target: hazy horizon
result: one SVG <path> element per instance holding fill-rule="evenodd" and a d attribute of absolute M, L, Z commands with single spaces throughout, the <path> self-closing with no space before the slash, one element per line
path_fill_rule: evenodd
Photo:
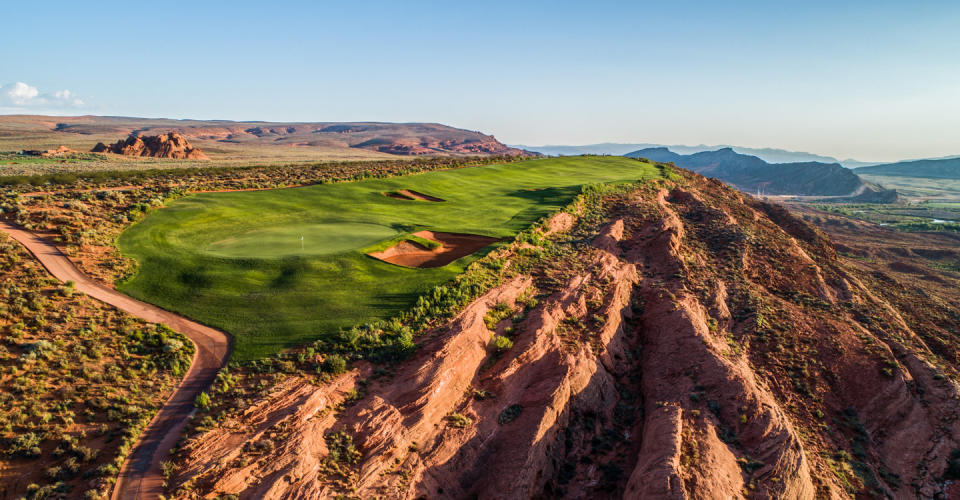
<path fill-rule="evenodd" d="M 439 2 L 338 4 L 292 3 L 277 7 L 243 2 L 170 5 L 162 11 L 118 2 L 91 6 L 65 2 L 41 5 L 15 4 L 5 9 L 12 19 L 44 19 L 42 37 L 33 23 L 12 23 L 0 35 L 8 50 L 0 54 L 0 114 L 84 114 L 248 121 L 355 121 L 434 122 L 489 133 L 508 144 L 575 145 L 602 143 L 721 144 L 808 152 L 843 159 L 879 162 L 960 154 L 960 66 L 948 63 L 960 47 L 954 27 L 960 18 L 960 5 L 938 1 L 907 5 L 896 2 L 809 2 L 786 5 L 749 1 L 725 5 L 693 2 L 677 5 L 610 2 L 537 4 L 496 2 L 451 9 Z"/>

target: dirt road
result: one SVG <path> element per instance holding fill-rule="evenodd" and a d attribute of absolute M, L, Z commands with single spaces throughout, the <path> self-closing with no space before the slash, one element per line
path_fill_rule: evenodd
<path fill-rule="evenodd" d="M 149 322 L 164 324 L 190 338 L 197 348 L 189 370 L 176 390 L 150 423 L 124 464 L 113 494 L 112 499 L 155 499 L 163 494 L 161 463 L 175 444 L 194 409 L 193 402 L 197 395 L 212 383 L 218 371 L 227 361 L 230 350 L 230 339 L 226 334 L 152 305 L 139 301 L 96 282 L 84 274 L 52 244 L 29 232 L 0 219 L 0 230 L 24 245 L 54 277 L 62 281 L 73 281 L 77 290 Z"/>

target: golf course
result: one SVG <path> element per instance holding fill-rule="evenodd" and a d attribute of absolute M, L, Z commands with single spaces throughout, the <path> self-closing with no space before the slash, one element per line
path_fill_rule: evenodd
<path fill-rule="evenodd" d="M 241 361 L 261 358 L 355 324 L 389 318 L 410 307 L 421 293 L 456 276 L 470 263 L 497 246 L 488 238 L 507 239 L 569 203 L 584 185 L 635 181 L 660 177 L 661 171 L 653 164 L 621 157 L 577 157 L 545 159 L 438 171 L 405 176 L 262 191 L 224 192 L 189 195 L 153 212 L 121 234 L 117 242 L 121 251 L 138 262 L 137 274 L 117 286 L 127 294 L 225 331 L 234 336 L 233 360 Z M 402 241 L 421 250 L 439 244 L 411 234 L 429 234 L 488 237 L 480 250 L 436 267 L 406 267 L 368 256 Z M 410 199 L 390 194 L 409 190 L 432 199 Z"/>

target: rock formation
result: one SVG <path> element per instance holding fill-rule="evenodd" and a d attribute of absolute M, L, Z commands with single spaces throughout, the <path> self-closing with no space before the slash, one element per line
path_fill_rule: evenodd
<path fill-rule="evenodd" d="M 139 136 L 133 133 L 124 140 L 120 140 L 116 143 L 108 146 L 101 142 L 96 145 L 91 151 L 97 153 L 105 152 L 129 156 L 181 159 L 206 160 L 210 159 L 200 150 L 191 146 L 185 137 L 175 132 L 153 136 Z"/>

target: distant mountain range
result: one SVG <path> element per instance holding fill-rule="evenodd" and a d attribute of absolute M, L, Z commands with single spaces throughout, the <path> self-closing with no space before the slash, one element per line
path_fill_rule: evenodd
<path fill-rule="evenodd" d="M 960 179 L 960 158 L 954 157 L 952 158 L 906 161 L 888 164 L 859 168 L 854 171 L 859 174 L 904 177 L 914 177 L 940 179 Z"/>
<path fill-rule="evenodd" d="M 666 148 L 673 152 L 681 154 L 692 154 L 707 151 L 714 151 L 728 148 L 738 153 L 755 156 L 769 163 L 813 162 L 836 163 L 849 168 L 854 168 L 878 164 L 874 162 L 865 162 L 852 159 L 840 160 L 832 157 L 803 152 L 798 152 L 772 148 L 754 148 L 726 145 L 717 145 L 713 146 L 703 145 L 695 146 L 652 144 L 647 143 L 602 143 L 596 144 L 576 146 L 554 145 L 537 146 L 519 145 L 510 145 L 513 147 L 552 156 L 569 156 L 589 154 L 625 155 L 631 152 L 643 149 Z"/>
<path fill-rule="evenodd" d="M 645 158 L 660 162 L 669 162 L 709 177 L 714 177 L 750 193 L 759 191 L 769 195 L 785 195 L 839 197 L 862 202 L 892 202 L 900 198 L 895 191 L 885 189 L 876 184 L 865 181 L 852 170 L 835 163 L 815 162 L 770 163 L 756 156 L 741 154 L 730 148 L 722 148 L 715 151 L 703 151 L 687 155 L 675 153 L 664 146 L 633 151 L 623 156 Z"/>

